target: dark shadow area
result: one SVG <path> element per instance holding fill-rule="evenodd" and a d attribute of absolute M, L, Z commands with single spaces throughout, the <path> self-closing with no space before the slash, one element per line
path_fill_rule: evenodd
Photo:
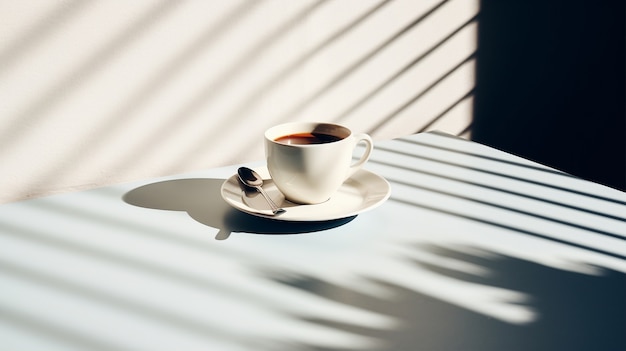
<path fill-rule="evenodd" d="M 622 1 L 557 0 L 553 1 L 498 1 L 482 0 L 478 38 L 477 79 L 472 136 L 474 140 L 564 171 L 580 177 L 626 191 L 626 58 L 625 53 L 626 33 L 625 29 L 626 3 Z"/>
<path fill-rule="evenodd" d="M 158 182 L 139 187 L 128 192 L 123 196 L 123 200 L 127 203 L 135 206 L 160 210 L 181 211 L 187 212 L 191 218 L 203 224 L 220 230 L 216 237 L 217 241 L 229 238 L 231 232 L 236 232 L 262 234 L 299 234 L 316 232 L 341 226 L 353 220 L 356 216 L 334 220 L 313 222 L 290 222 L 258 217 L 241 212 L 229 206 L 221 197 L 221 187 L 225 179 L 215 179 L 195 178 L 193 179 L 181 179 Z"/>
<path fill-rule="evenodd" d="M 344 304 L 399 318 L 403 323 L 401 327 L 385 330 L 366 328 L 324 319 L 311 319 L 304 316 L 300 318 L 324 325 L 381 340 L 386 345 L 376 350 L 474 350 L 479 351 L 521 350 L 626 350 L 626 299 L 626 276 L 622 273 L 605 269 L 598 276 L 581 274 L 557 269 L 520 259 L 489 252 L 480 256 L 468 252 L 477 252 L 475 248 L 466 251 L 433 246 L 416 246 L 415 250 L 426 251 L 445 257 L 484 267 L 491 273 L 487 276 L 477 276 L 415 261 L 416 268 L 430 270 L 449 278 L 520 292 L 528 296 L 529 300 L 520 303 L 537 312 L 538 320 L 525 324 L 510 324 L 443 301 L 433 296 L 381 281 L 376 282 L 394 291 L 394 298 L 379 298 L 345 287 L 306 276 L 289 279 L 276 279 L 279 283 Z M 306 345 L 309 350 L 328 350 L 312 345 Z"/>

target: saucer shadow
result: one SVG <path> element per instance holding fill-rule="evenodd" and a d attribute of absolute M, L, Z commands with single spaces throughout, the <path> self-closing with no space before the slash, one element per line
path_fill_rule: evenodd
<path fill-rule="evenodd" d="M 207 226 L 219 229 L 216 239 L 221 240 L 227 239 L 232 232 L 238 232 L 254 234 L 297 234 L 310 233 L 334 228 L 345 224 L 353 220 L 356 216 L 327 221 L 299 222 L 282 221 L 268 218 L 258 217 L 244 213 L 229 206 L 221 197 L 221 186 L 226 179 L 190 178 L 164 181 L 145 185 L 131 190 L 123 195 L 123 201 L 134 206 L 159 210 L 184 211 L 193 219 Z"/>

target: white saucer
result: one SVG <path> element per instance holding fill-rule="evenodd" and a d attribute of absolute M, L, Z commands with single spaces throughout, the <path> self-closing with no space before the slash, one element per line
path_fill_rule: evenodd
<path fill-rule="evenodd" d="M 325 221 L 339 219 L 353 216 L 376 207 L 389 198 L 391 191 L 389 183 L 382 177 L 369 171 L 361 169 L 346 181 L 332 198 L 322 204 L 308 205 L 303 205 L 290 202 L 284 198 L 271 179 L 266 167 L 254 169 L 264 180 L 263 188 L 278 205 L 287 211 L 274 217 L 269 206 L 262 196 L 256 190 L 245 190 L 240 183 L 236 174 L 232 176 L 223 183 L 221 190 L 222 197 L 228 204 L 237 209 L 253 215 L 283 221 Z"/>

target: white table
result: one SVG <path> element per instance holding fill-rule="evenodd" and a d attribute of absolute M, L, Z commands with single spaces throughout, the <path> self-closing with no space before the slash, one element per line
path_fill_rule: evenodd
<path fill-rule="evenodd" d="M 427 133 L 378 143 L 366 168 L 386 178 L 392 186 L 391 198 L 377 208 L 348 219 L 319 223 L 284 223 L 250 216 L 229 207 L 220 196 L 220 185 L 237 170 L 236 166 L 0 205 L 0 350 L 367 350 L 626 350 L 626 195 L 619 191 L 591 183 L 482 145 L 437 133 Z"/>

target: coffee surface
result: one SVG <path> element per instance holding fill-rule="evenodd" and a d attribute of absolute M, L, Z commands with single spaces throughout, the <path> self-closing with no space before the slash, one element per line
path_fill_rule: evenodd
<path fill-rule="evenodd" d="M 341 140 L 342 138 L 332 135 L 320 133 L 297 133 L 276 138 L 275 141 L 283 144 L 294 145 L 320 144 L 333 142 Z"/>

